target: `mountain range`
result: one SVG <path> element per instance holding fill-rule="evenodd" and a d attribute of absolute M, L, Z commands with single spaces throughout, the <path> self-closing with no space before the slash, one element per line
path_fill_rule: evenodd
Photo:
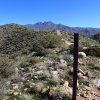
<path fill-rule="evenodd" d="M 36 30 L 62 30 L 68 32 L 76 32 L 80 33 L 84 35 L 90 36 L 100 32 L 100 28 L 84 27 L 71 27 L 61 24 L 56 24 L 50 21 L 46 22 L 40 22 L 33 24 L 28 24 L 24 26 L 30 27 Z"/>

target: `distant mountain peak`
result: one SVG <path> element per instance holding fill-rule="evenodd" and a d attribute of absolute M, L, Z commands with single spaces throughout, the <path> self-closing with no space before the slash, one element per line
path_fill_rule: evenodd
<path fill-rule="evenodd" d="M 56 24 L 51 21 L 43 21 L 45 22 L 40 22 L 33 24 L 36 25 L 54 25 Z"/>
<path fill-rule="evenodd" d="M 96 33 L 100 32 L 100 28 L 96 28 L 84 27 L 86 28 L 82 27 L 71 27 L 61 24 L 56 24 L 51 21 L 46 21 L 42 22 L 39 22 L 35 24 L 29 24 L 25 26 L 30 27 L 37 30 L 62 30 L 68 32 L 76 32 L 80 33 L 84 35 L 90 36 Z"/>

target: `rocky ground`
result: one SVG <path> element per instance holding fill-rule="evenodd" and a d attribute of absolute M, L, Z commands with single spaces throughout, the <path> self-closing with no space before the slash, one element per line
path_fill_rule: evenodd
<path fill-rule="evenodd" d="M 18 98 L 16 100 L 54 100 L 51 98 L 58 97 L 62 99 L 60 100 L 66 100 L 71 97 L 72 93 L 72 74 L 73 70 L 72 65 L 67 62 L 68 59 L 70 62 L 73 58 L 71 54 L 69 57 L 69 58 L 64 59 L 63 55 L 60 55 L 58 59 L 56 60 L 44 57 L 34 57 L 33 54 L 31 54 L 26 56 L 21 57 L 17 57 L 16 62 L 14 66 L 16 66 L 15 70 L 15 74 L 11 76 L 10 80 L 6 80 L 6 84 L 7 85 L 3 84 L 7 87 L 3 89 L 6 96 L 2 99 L 0 100 L 15 100 L 14 98 Z M 97 74 L 96 76 L 93 76 L 93 72 L 91 71 L 85 70 L 87 69 L 86 67 L 90 62 L 89 58 L 91 57 L 86 57 L 84 58 L 80 58 L 79 60 L 78 79 L 78 86 L 77 100 L 99 100 L 100 98 L 100 76 L 97 76 L 100 74 L 99 71 L 100 69 L 98 69 Z M 99 63 L 100 59 L 98 58 L 93 58 L 91 59 L 99 65 L 100 65 Z M 34 59 L 34 58 L 39 60 L 37 63 Z"/>

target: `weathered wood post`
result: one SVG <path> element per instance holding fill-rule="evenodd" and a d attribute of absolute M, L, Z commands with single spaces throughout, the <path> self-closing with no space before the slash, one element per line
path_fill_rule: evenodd
<path fill-rule="evenodd" d="M 77 75 L 78 61 L 78 46 L 79 34 L 78 33 L 74 33 L 74 57 L 73 70 L 73 91 L 72 100 L 76 100 L 77 92 Z"/>

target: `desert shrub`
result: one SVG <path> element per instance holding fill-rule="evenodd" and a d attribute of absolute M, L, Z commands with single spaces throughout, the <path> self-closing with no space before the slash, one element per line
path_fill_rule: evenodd
<path fill-rule="evenodd" d="M 46 44 L 43 46 L 49 48 L 54 48 L 60 46 L 62 44 L 61 37 L 55 34 L 48 34 L 45 38 Z"/>
<path fill-rule="evenodd" d="M 98 33 L 94 35 L 93 34 L 92 38 L 98 41 L 99 41 L 100 44 L 100 33 Z"/>
<path fill-rule="evenodd" d="M 88 63 L 88 68 L 92 71 L 100 71 L 100 67 L 95 65 L 94 63 L 90 63 L 89 65 Z"/>
<path fill-rule="evenodd" d="M 28 49 L 25 49 L 21 50 L 22 54 L 29 54 L 29 50 Z"/>
<path fill-rule="evenodd" d="M 98 42 L 90 38 L 83 35 L 79 35 L 79 45 L 89 47 L 87 46 L 92 46 L 90 45 L 94 46 L 97 45 L 95 46 L 99 45 Z"/>
<path fill-rule="evenodd" d="M 12 63 L 8 60 L 10 59 L 5 58 L 1 58 L 3 59 L 0 59 L 0 77 L 3 78 L 7 78 L 14 73 L 14 68 L 12 68 Z"/>
<path fill-rule="evenodd" d="M 100 57 L 100 47 L 96 46 L 92 46 L 94 47 L 90 47 L 87 49 L 83 51 L 88 55 L 98 57 Z"/>
<path fill-rule="evenodd" d="M 27 62 L 22 62 L 20 65 L 22 68 L 29 67 L 29 63 Z"/>
<path fill-rule="evenodd" d="M 56 86 L 56 83 L 55 82 L 51 80 L 47 80 L 46 84 L 44 85 L 49 86 Z"/>
<path fill-rule="evenodd" d="M 33 93 L 33 100 L 41 100 L 42 99 L 40 94 L 37 92 L 35 93 Z"/>
<path fill-rule="evenodd" d="M 74 45 L 70 45 L 72 46 L 69 46 L 70 53 L 74 53 Z M 78 51 L 81 52 L 79 51 L 83 51 L 83 46 L 81 45 L 78 46 Z"/>
<path fill-rule="evenodd" d="M 72 66 L 73 64 L 73 55 L 71 55 L 67 53 L 65 54 L 64 54 L 63 58 L 67 63 L 68 66 Z"/>
<path fill-rule="evenodd" d="M 36 37 L 38 38 L 34 39 L 33 48 L 30 50 L 35 51 L 39 54 L 37 55 L 45 55 L 49 52 L 45 49 L 50 48 L 54 48 L 59 47 L 62 43 L 61 38 L 58 36 L 54 34 L 45 34 L 47 35 L 43 34 L 45 35 L 42 34 L 38 36 Z M 40 34 L 40 33 L 39 32 L 39 34 Z"/>
<path fill-rule="evenodd" d="M 42 59 L 40 59 L 37 57 L 33 57 L 30 59 L 30 63 L 34 64 L 38 63 L 42 61 Z"/>
<path fill-rule="evenodd" d="M 89 63 L 87 67 L 91 73 L 92 74 L 92 78 L 95 78 L 100 75 L 100 66 L 94 63 Z"/>
<path fill-rule="evenodd" d="M 42 56 L 46 55 L 46 53 L 47 53 L 45 49 L 41 44 L 39 41 L 34 39 L 34 42 L 32 46 L 33 46 L 31 50 L 32 51 L 38 52 L 37 53 L 37 55 Z"/>

